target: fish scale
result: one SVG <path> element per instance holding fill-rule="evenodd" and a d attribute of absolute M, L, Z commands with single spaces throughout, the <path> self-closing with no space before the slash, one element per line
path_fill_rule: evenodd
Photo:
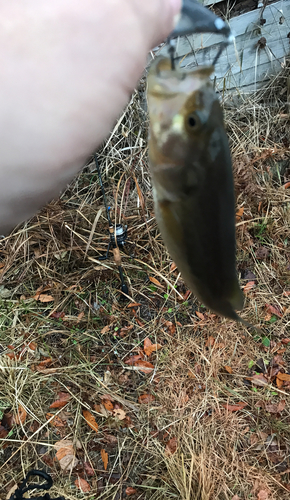
<path fill-rule="evenodd" d="M 213 88 L 210 78 L 214 67 L 198 67 L 192 70 L 172 69 L 170 60 L 166 58 L 156 58 L 149 71 L 147 83 L 147 96 L 150 126 L 149 135 L 149 157 L 154 197 L 155 215 L 164 241 L 185 282 L 195 295 L 209 308 L 220 315 L 251 325 L 239 317 L 235 310 L 243 307 L 244 296 L 239 286 L 236 270 L 235 209 L 234 189 L 231 158 L 227 136 L 224 128 L 223 115 L 218 97 Z"/>

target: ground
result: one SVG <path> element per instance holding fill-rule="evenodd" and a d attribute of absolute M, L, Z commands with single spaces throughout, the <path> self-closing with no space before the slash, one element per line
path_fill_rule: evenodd
<path fill-rule="evenodd" d="M 241 316 L 261 329 L 247 330 L 244 326 L 212 314 L 191 295 L 164 247 L 154 218 L 146 142 L 148 123 L 142 100 L 144 87 L 136 91 L 117 128 L 98 154 L 113 221 L 128 226 L 128 238 L 122 254 L 122 264 L 130 298 L 122 299 L 118 272 L 111 253 L 106 261 L 99 261 L 108 244 L 108 227 L 97 173 L 92 161 L 58 200 L 54 201 L 27 223 L 20 226 L 0 243 L 0 421 L 0 464 L 2 487 L 0 498 L 6 498 L 32 468 L 46 470 L 53 478 L 52 498 L 63 494 L 66 498 L 134 499 L 269 500 L 288 499 L 290 488 L 290 397 L 290 270 L 289 225 L 290 192 L 288 75 L 286 66 L 270 85 L 257 95 L 232 104 L 230 98 L 224 104 L 226 123 L 232 151 L 237 203 L 237 259 L 240 282 L 247 299 Z"/>

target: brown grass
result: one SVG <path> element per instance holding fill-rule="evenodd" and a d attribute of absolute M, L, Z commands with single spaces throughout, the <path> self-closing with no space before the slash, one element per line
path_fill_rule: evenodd
<path fill-rule="evenodd" d="M 238 264 L 242 287 L 250 280 L 247 273 L 253 272 L 255 285 L 248 295 L 242 317 L 263 328 L 264 336 L 246 331 L 244 327 L 210 314 L 191 296 L 186 300 L 179 299 L 187 290 L 177 271 L 170 272 L 171 261 L 163 245 L 154 217 L 146 148 L 147 118 L 144 108 L 144 85 L 137 91 L 99 155 L 113 220 L 128 225 L 128 239 L 122 261 L 131 301 L 139 303 L 134 315 L 120 295 L 118 273 L 112 257 L 102 263 L 97 256 L 105 252 L 108 240 L 107 223 L 97 176 L 93 163 L 89 164 L 58 200 L 54 201 L 29 222 L 19 227 L 0 243 L 1 308 L 0 327 L 0 410 L 10 434 L 1 438 L 0 465 L 3 497 L 32 467 L 47 470 L 55 480 L 51 496 L 64 495 L 67 499 L 83 498 L 84 494 L 75 486 L 75 480 L 82 476 L 90 485 L 89 498 L 116 499 L 127 498 L 126 487 L 136 488 L 135 499 L 223 500 L 257 498 L 263 490 L 270 500 L 289 499 L 290 477 L 289 387 L 277 388 L 274 378 L 264 386 L 253 386 L 246 378 L 265 370 L 276 356 L 280 356 L 281 370 L 290 370 L 289 345 L 280 341 L 289 337 L 289 297 L 284 293 L 290 290 L 289 215 L 290 191 L 282 186 L 290 180 L 287 80 L 286 67 L 266 89 L 232 107 L 231 101 L 225 103 L 226 120 L 232 147 L 237 195 L 237 208 L 245 208 L 237 226 Z M 147 360 L 154 365 L 154 372 L 146 374 L 123 362 L 132 354 L 138 354 L 146 337 L 163 346 Z M 63 471 L 55 455 L 54 442 L 68 438 L 75 442 L 78 465 L 70 472 Z M 101 407 L 104 395 L 125 412 L 127 418 L 123 421 Z M 69 392 L 72 398 L 64 409 L 49 409 L 60 391 Z M 7 414 L 16 415 L 20 404 L 28 413 L 23 423 L 7 426 Z M 93 414 L 99 426 L 98 434 L 88 426 L 82 413 L 85 408 Z M 40 286 L 53 302 L 41 303 L 33 298 Z M 47 413 L 57 413 L 64 424 L 58 428 L 49 423 Z M 285 400 L 285 408 L 279 413 L 270 413 L 266 408 Z M 52 360 L 45 371 L 37 371 L 37 366 L 47 356 Z M 148 393 L 155 397 L 149 404 L 140 404 L 138 397 Z M 283 317 L 267 314 L 266 304 L 277 307 Z M 106 472 L 101 457 L 101 448 L 108 452 L 109 462 Z M 228 409 L 240 402 L 248 403 L 243 409 L 234 412 Z M 157 278 L 162 287 L 155 286 L 147 277 Z M 177 445 L 175 454 L 169 452 L 173 439 Z M 12 359 L 11 344 L 20 357 Z M 93 469 L 93 476 L 88 475 L 85 462 Z"/>

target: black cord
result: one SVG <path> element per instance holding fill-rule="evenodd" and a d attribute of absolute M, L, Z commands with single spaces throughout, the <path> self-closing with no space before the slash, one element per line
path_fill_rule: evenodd
<path fill-rule="evenodd" d="M 39 470 L 32 470 L 28 472 L 26 478 L 22 482 L 20 486 L 12 495 L 8 500 L 26 500 L 23 496 L 27 491 L 35 489 L 40 490 L 48 490 L 53 486 L 53 481 L 50 475 L 43 471 Z M 51 498 L 47 492 L 44 496 L 30 497 L 33 500 L 64 500 L 66 499 L 62 496 L 55 498 Z M 31 476 L 37 476 L 43 479 L 47 482 L 43 484 L 35 484 L 33 483 L 27 486 L 27 483 Z"/>

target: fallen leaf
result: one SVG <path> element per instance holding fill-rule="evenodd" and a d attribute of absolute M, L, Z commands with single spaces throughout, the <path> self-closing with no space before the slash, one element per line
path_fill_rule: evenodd
<path fill-rule="evenodd" d="M 214 344 L 216 339 L 214 337 L 210 336 L 209 336 L 205 344 L 205 347 L 209 347 L 209 346 L 213 347 Z"/>
<path fill-rule="evenodd" d="M 51 313 L 50 317 L 56 319 L 61 319 L 65 317 L 65 313 L 64 312 L 60 312 L 54 311 L 55 312 Z"/>
<path fill-rule="evenodd" d="M 157 351 L 158 350 L 162 348 L 163 347 L 159 344 L 151 344 L 153 343 L 149 340 L 151 339 L 146 338 L 144 341 L 144 350 L 145 354 L 149 357 L 152 353 Z"/>
<path fill-rule="evenodd" d="M 232 500 L 240 500 L 240 497 L 238 495 L 234 495 L 234 497 L 232 497 Z"/>
<path fill-rule="evenodd" d="M 125 491 L 126 495 L 129 496 L 133 495 L 137 493 L 137 490 L 131 487 L 127 487 Z"/>
<path fill-rule="evenodd" d="M 263 246 L 259 246 L 261 247 L 258 247 L 255 253 L 257 259 L 261 260 L 265 260 L 268 256 L 270 252 L 271 251 L 267 248 Z"/>
<path fill-rule="evenodd" d="M 142 360 L 144 356 L 139 354 L 140 355 L 136 355 L 130 356 L 126 361 L 125 359 L 124 363 L 130 365 L 135 365 L 135 364 L 138 360 Z"/>
<path fill-rule="evenodd" d="M 283 185 L 284 189 L 288 189 L 290 186 L 290 182 L 288 182 Z"/>
<path fill-rule="evenodd" d="M 83 410 L 83 415 L 87 423 L 91 428 L 92 429 L 96 432 L 98 432 L 98 425 L 96 421 L 94 416 L 87 410 Z"/>
<path fill-rule="evenodd" d="M 71 396 L 69 393 L 64 392 L 60 392 L 58 395 L 59 399 L 58 399 L 51 404 L 49 408 L 60 408 L 66 405 L 69 400 L 70 400 Z"/>
<path fill-rule="evenodd" d="M 167 442 L 165 450 L 165 454 L 168 456 L 174 454 L 176 452 L 177 448 L 177 439 L 178 438 L 174 437 Z"/>
<path fill-rule="evenodd" d="M 9 490 L 6 496 L 6 500 L 10 500 L 12 498 L 12 494 L 14 499 L 16 497 L 13 495 L 18 488 L 18 484 L 17 483 L 13 485 Z"/>
<path fill-rule="evenodd" d="M 260 491 L 257 496 L 257 500 L 268 500 L 269 496 L 268 497 L 268 492 L 265 490 L 260 490 Z"/>
<path fill-rule="evenodd" d="M 281 389 L 282 388 L 284 384 L 283 380 L 280 380 L 280 379 L 276 377 L 276 384 L 278 389 Z"/>
<path fill-rule="evenodd" d="M 0 425 L 0 437 L 1 439 L 5 438 L 8 434 L 9 432 L 4 426 Z"/>
<path fill-rule="evenodd" d="M 41 361 L 40 362 L 38 365 L 39 366 L 46 366 L 46 365 L 51 363 L 52 362 L 52 358 L 48 357 L 46 358 L 45 358 Z"/>
<path fill-rule="evenodd" d="M 284 400 L 280 400 L 278 404 L 266 404 L 265 407 L 266 411 L 270 413 L 277 414 L 277 413 L 281 413 L 285 408 L 286 401 Z"/>
<path fill-rule="evenodd" d="M 254 375 L 247 380 L 252 380 L 253 385 L 260 386 L 262 387 L 263 386 L 267 385 L 268 383 L 267 379 L 265 378 L 263 374 L 256 374 Z"/>
<path fill-rule="evenodd" d="M 64 427 L 64 423 L 63 422 L 59 416 L 55 415 L 52 413 L 47 413 L 46 416 L 47 420 L 50 420 L 50 425 L 54 425 L 56 427 Z M 50 418 L 53 417 L 52 419 Z"/>
<path fill-rule="evenodd" d="M 286 345 L 289 343 L 290 343 L 290 338 L 283 338 L 282 340 L 281 338 L 281 342 Z"/>
<path fill-rule="evenodd" d="M 241 207 L 241 208 L 237 210 L 236 215 L 236 222 L 239 222 L 241 219 L 243 215 L 244 211 L 244 207 Z"/>
<path fill-rule="evenodd" d="M 192 290 L 187 290 L 183 296 L 183 300 L 186 301 L 188 299 L 192 292 L 190 291 Z"/>
<path fill-rule="evenodd" d="M 120 420 L 124 420 L 126 417 L 126 412 L 120 408 L 118 409 L 114 409 L 113 411 L 113 415 L 119 419 Z"/>
<path fill-rule="evenodd" d="M 56 456 L 59 462 L 60 466 L 62 470 L 71 471 L 77 465 L 78 461 L 75 455 L 74 443 L 70 440 L 63 439 L 55 443 L 54 446 L 57 451 Z M 80 444 L 77 440 L 76 445 L 77 448 L 81 448 Z"/>
<path fill-rule="evenodd" d="M 39 301 L 43 303 L 53 302 L 55 300 L 51 295 L 43 294 L 36 294 L 33 298 L 37 301 Z"/>
<path fill-rule="evenodd" d="M 110 330 L 110 325 L 106 325 L 105 328 L 104 326 L 100 333 L 103 334 L 105 334 L 109 332 Z"/>
<path fill-rule="evenodd" d="M 19 425 L 24 423 L 26 419 L 27 413 L 25 409 L 22 405 L 19 405 L 18 409 L 18 413 L 17 414 L 14 418 L 14 422 Z"/>
<path fill-rule="evenodd" d="M 199 319 L 204 320 L 205 318 L 204 314 L 198 311 L 195 311 L 195 313 Z"/>
<path fill-rule="evenodd" d="M 107 470 L 108 462 L 108 453 L 103 449 L 101 449 L 101 457 L 104 465 L 104 469 Z"/>
<path fill-rule="evenodd" d="M 154 369 L 154 367 L 150 362 L 142 360 L 137 360 L 134 364 L 135 367 L 139 370 L 145 373 L 149 373 L 153 371 Z"/>
<path fill-rule="evenodd" d="M 93 476 L 95 475 L 95 471 L 94 470 L 89 463 L 90 462 L 84 462 L 84 467 L 85 471 L 88 476 Z"/>
<path fill-rule="evenodd" d="M 154 284 L 157 286 L 161 287 L 162 289 L 163 287 L 163 286 L 156 278 L 149 276 L 149 280 Z"/>
<path fill-rule="evenodd" d="M 277 377 L 278 379 L 284 381 L 288 381 L 289 383 L 290 379 L 290 374 L 282 373 L 280 371 L 277 375 Z"/>
<path fill-rule="evenodd" d="M 102 399 L 102 403 L 106 410 L 112 412 L 113 408 L 114 410 L 114 406 L 112 402 L 112 401 L 104 399 Z"/>
<path fill-rule="evenodd" d="M 225 367 L 224 367 L 226 371 L 230 374 L 234 373 L 233 372 L 232 368 L 231 367 L 226 365 Z"/>
<path fill-rule="evenodd" d="M 177 267 L 175 263 L 176 262 L 172 262 L 170 266 L 170 272 L 172 272 L 176 270 L 177 268 Z"/>
<path fill-rule="evenodd" d="M 34 342 L 30 342 L 28 345 L 29 349 L 34 350 L 32 351 L 36 350 L 37 346 L 38 345 Z"/>
<path fill-rule="evenodd" d="M 247 406 L 248 406 L 248 403 L 242 402 L 240 402 L 234 405 L 224 404 L 221 405 L 228 411 L 233 412 L 241 410 Z"/>
<path fill-rule="evenodd" d="M 134 308 L 130 309 L 132 310 L 132 313 L 136 320 L 139 326 L 143 327 L 144 326 L 144 322 L 141 321 L 138 317 L 136 312 Z"/>
<path fill-rule="evenodd" d="M 248 282 L 243 288 L 244 293 L 246 294 L 252 289 L 255 287 L 255 281 L 248 281 Z"/>
<path fill-rule="evenodd" d="M 277 316 L 281 318 L 283 317 L 283 315 L 281 311 L 279 311 L 279 309 L 275 306 L 269 305 L 271 304 L 266 304 L 265 307 L 267 311 L 268 312 Z"/>
<path fill-rule="evenodd" d="M 89 492 L 91 488 L 90 487 L 89 483 L 84 479 L 79 477 L 80 478 L 76 479 L 74 483 L 78 489 L 79 488 L 82 492 Z"/>
<path fill-rule="evenodd" d="M 142 305 L 140 304 L 142 303 L 130 303 L 126 306 L 129 308 L 133 308 L 134 306 L 134 308 Z"/>
<path fill-rule="evenodd" d="M 147 404 L 155 400 L 155 399 L 154 395 L 145 393 L 145 394 L 139 396 L 138 401 L 141 404 Z"/>

